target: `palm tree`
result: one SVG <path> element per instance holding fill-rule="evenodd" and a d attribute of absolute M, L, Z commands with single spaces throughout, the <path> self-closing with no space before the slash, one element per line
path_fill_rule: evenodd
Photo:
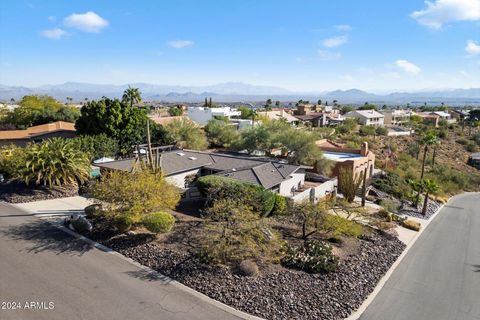
<path fill-rule="evenodd" d="M 426 158 L 427 153 L 430 146 L 434 146 L 439 143 L 438 142 L 438 138 L 433 132 L 429 131 L 423 136 L 421 140 L 421 144 L 424 145 L 424 153 L 422 163 L 422 168 L 420 180 L 422 180 L 424 176 L 424 173 Z"/>
<path fill-rule="evenodd" d="M 435 181 L 428 179 L 427 179 L 422 182 L 422 187 L 425 192 L 425 196 L 424 203 L 422 211 L 422 215 L 426 215 L 427 208 L 429 195 L 438 191 L 439 190 L 439 186 L 435 183 Z"/>
<path fill-rule="evenodd" d="M 131 107 L 136 104 L 138 104 L 142 102 L 141 93 L 139 89 L 140 88 L 134 88 L 130 86 L 128 86 L 128 87 L 124 92 L 122 98 L 123 103 L 128 103 Z"/>

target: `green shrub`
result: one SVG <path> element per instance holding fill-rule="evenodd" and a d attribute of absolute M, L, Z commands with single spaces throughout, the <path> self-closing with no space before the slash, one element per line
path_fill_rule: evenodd
<path fill-rule="evenodd" d="M 476 143 L 472 141 L 470 141 L 465 145 L 465 149 L 469 152 L 476 152 L 478 148 L 477 147 Z"/>
<path fill-rule="evenodd" d="M 420 223 L 416 222 L 412 220 L 407 220 L 409 219 L 402 221 L 402 224 L 405 228 L 419 232 L 417 231 L 419 231 L 421 227 Z"/>
<path fill-rule="evenodd" d="M 246 204 L 252 207 L 253 210 L 263 216 L 269 215 L 272 211 L 274 207 L 276 198 L 275 193 L 265 189 L 258 185 L 213 175 L 211 175 L 202 177 L 197 180 L 197 186 L 202 195 L 208 199 L 211 204 L 217 200 L 230 198 L 235 199 L 241 199 Z"/>
<path fill-rule="evenodd" d="M 23 161 L 19 162 L 14 177 L 17 180 L 25 182 L 28 186 L 32 181 L 37 185 L 41 184 L 50 186 L 59 186 L 78 182 L 84 182 L 89 178 L 91 169 L 88 155 L 77 149 L 72 141 L 60 138 L 54 138 L 46 140 L 40 144 L 30 144 L 23 150 L 24 154 Z"/>
<path fill-rule="evenodd" d="M 398 203 L 390 199 L 384 199 L 380 201 L 380 206 L 381 206 L 386 210 L 389 212 L 393 213 L 397 213 L 399 208 L 399 207 Z"/>
<path fill-rule="evenodd" d="M 404 198 L 405 194 L 408 190 L 408 189 L 405 183 L 401 178 L 401 177 L 396 174 L 391 172 L 387 172 L 386 174 L 378 177 L 373 180 L 372 185 L 376 188 L 397 198 Z"/>
<path fill-rule="evenodd" d="M 377 127 L 375 131 L 376 134 L 378 135 L 387 136 L 388 132 L 388 129 L 384 127 Z"/>
<path fill-rule="evenodd" d="M 335 237 L 343 236 L 356 237 L 354 238 L 361 236 L 363 232 L 363 227 L 359 224 L 353 221 L 351 221 L 342 217 L 330 214 L 325 214 L 321 229 L 329 234 L 330 236 Z"/>
<path fill-rule="evenodd" d="M 283 242 L 278 233 L 274 231 L 265 223 L 265 219 L 260 218 L 257 212 L 253 212 L 251 207 L 247 205 L 241 199 L 233 198 L 228 198 L 215 201 L 212 207 L 208 208 L 198 235 L 196 245 L 197 254 L 204 261 L 208 263 L 226 264 L 235 263 L 250 259 L 255 260 L 261 259 L 265 261 L 278 262 L 282 256 L 283 250 Z"/>
<path fill-rule="evenodd" d="M 165 233 L 170 231 L 173 227 L 175 223 L 175 219 L 173 215 L 169 213 L 165 212 L 159 212 L 155 213 L 152 213 L 144 217 L 142 224 L 150 231 L 154 233 Z"/>
<path fill-rule="evenodd" d="M 126 232 L 132 228 L 133 222 L 131 218 L 131 217 L 124 215 L 114 216 L 112 223 L 115 228 L 118 231 L 116 232 L 122 233 Z"/>
<path fill-rule="evenodd" d="M 371 126 L 369 126 L 363 125 L 365 126 L 361 126 L 359 131 L 360 135 L 367 136 L 374 136 L 376 134 L 376 130 L 375 127 Z"/>
<path fill-rule="evenodd" d="M 445 139 L 448 135 L 448 131 L 443 129 L 438 132 L 438 137 L 442 139 Z"/>
<path fill-rule="evenodd" d="M 91 218 L 93 218 L 100 209 L 100 205 L 98 204 L 93 204 L 88 206 L 84 208 L 85 216 L 90 219 Z"/>
<path fill-rule="evenodd" d="M 275 202 L 274 207 L 272 213 L 274 215 L 283 215 L 287 207 L 287 202 L 285 198 L 279 194 L 275 194 Z"/>
<path fill-rule="evenodd" d="M 285 257 L 282 260 L 282 264 L 287 267 L 292 268 L 299 269 L 309 273 L 334 272 L 338 265 L 338 259 L 332 252 L 332 247 L 325 243 L 315 240 L 310 240 L 305 242 L 302 247 L 288 247 Z"/>

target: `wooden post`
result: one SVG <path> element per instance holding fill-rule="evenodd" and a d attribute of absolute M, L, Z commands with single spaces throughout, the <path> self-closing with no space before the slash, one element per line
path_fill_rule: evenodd
<path fill-rule="evenodd" d="M 153 159 L 151 143 L 150 131 L 149 120 L 147 117 L 147 139 L 148 149 L 149 157 L 148 157 L 150 161 L 150 165 L 153 166 Z"/>
<path fill-rule="evenodd" d="M 363 181 L 362 192 L 362 207 L 365 207 L 366 197 L 366 180 L 368 167 L 368 163 L 367 162 L 367 166 L 364 171 Z"/>

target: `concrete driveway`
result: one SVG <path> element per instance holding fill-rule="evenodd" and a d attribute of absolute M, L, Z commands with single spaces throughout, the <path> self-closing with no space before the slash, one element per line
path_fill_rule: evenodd
<path fill-rule="evenodd" d="M 0 203 L 0 319 L 42 320 L 69 319 L 195 319 L 241 319 L 242 315 L 233 315 L 207 300 L 163 279 L 151 275 L 147 272 L 115 255 L 98 250 L 87 244 L 70 236 L 58 229 L 26 212 L 4 203 Z M 7 310 L 19 305 L 23 306 L 21 310 Z M 25 310 L 25 303 L 32 308 Z"/>
<path fill-rule="evenodd" d="M 360 318 L 366 320 L 480 320 L 480 193 L 470 194 L 459 195 L 450 201 L 417 240 L 380 292 Z"/>

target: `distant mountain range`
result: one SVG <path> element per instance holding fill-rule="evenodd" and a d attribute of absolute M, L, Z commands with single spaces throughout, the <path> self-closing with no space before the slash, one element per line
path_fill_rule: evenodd
<path fill-rule="evenodd" d="M 375 94 L 356 89 L 330 91 L 314 93 L 293 92 L 279 87 L 254 85 L 237 82 L 229 82 L 208 86 L 183 86 L 159 85 L 144 83 L 132 83 L 131 86 L 139 88 L 145 100 L 151 100 L 170 102 L 200 102 L 206 97 L 211 97 L 218 102 L 247 102 L 263 101 L 269 98 L 282 101 L 296 101 L 300 99 L 314 101 L 321 99 L 326 102 L 336 100 L 340 103 L 361 104 L 365 102 L 390 104 L 403 103 L 419 104 L 428 103 L 444 103 L 452 105 L 461 105 L 465 104 L 480 105 L 480 88 L 460 89 L 449 89 L 434 91 L 408 92 L 395 92 L 387 94 Z M 114 97 L 120 97 L 128 85 L 115 85 L 69 82 L 58 85 L 47 85 L 36 87 L 25 87 L 0 85 L 0 100 L 8 101 L 12 98 L 18 101 L 23 95 L 38 94 L 47 94 L 61 100 L 71 97 L 75 101 L 82 101 L 86 98 L 91 99 L 97 99 L 103 96 Z"/>

